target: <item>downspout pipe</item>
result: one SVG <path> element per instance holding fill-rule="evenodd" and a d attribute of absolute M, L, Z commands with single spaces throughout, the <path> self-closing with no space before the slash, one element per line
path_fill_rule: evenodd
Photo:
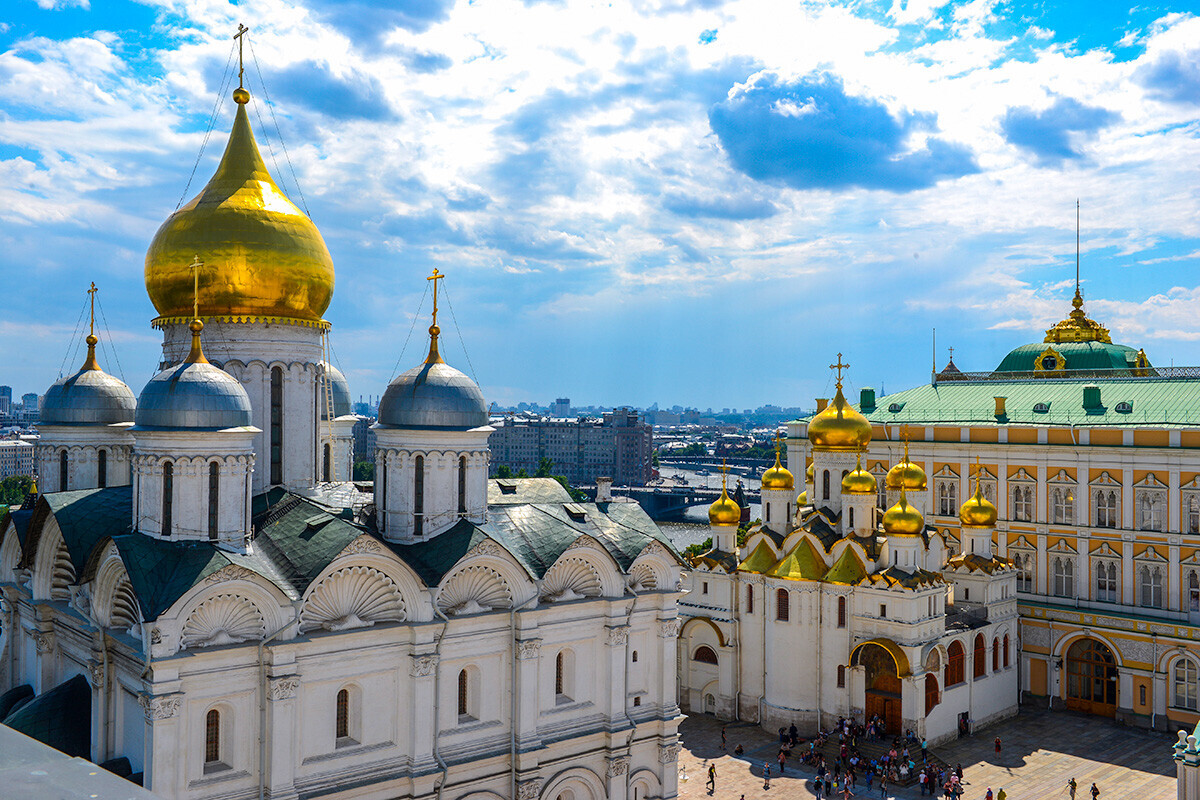
<path fill-rule="evenodd" d="M 516 635 L 516 622 L 518 612 L 530 606 L 530 604 L 536 605 L 540 592 L 540 585 L 538 591 L 532 598 L 512 608 L 510 612 L 510 645 L 512 649 L 510 684 L 510 797 L 517 798 L 517 714 L 518 710 L 517 695 L 517 667 L 518 657 Z"/>
<path fill-rule="evenodd" d="M 259 767 L 258 796 L 259 800 L 265 800 L 266 752 L 267 692 L 267 680 L 265 660 L 265 650 L 268 644 L 281 635 L 290 628 L 298 624 L 300 619 L 300 607 L 298 603 L 294 607 L 294 618 L 260 641 L 257 646 L 259 677 L 260 703 L 260 713 L 258 738 L 259 748 Z"/>
<path fill-rule="evenodd" d="M 440 728 L 440 723 L 437 718 L 437 709 L 440 696 L 440 686 L 442 669 L 441 660 L 441 652 L 443 643 L 450 621 L 441 609 L 435 596 L 432 606 L 435 615 L 443 620 L 443 626 L 437 637 L 435 646 L 434 683 L 434 696 L 433 700 L 434 716 L 434 730 L 432 747 L 433 755 L 442 771 L 442 775 L 437 784 L 437 794 L 438 800 L 442 800 L 445 785 L 448 778 L 448 766 L 442 757 L 439 750 Z"/>
<path fill-rule="evenodd" d="M 638 598 L 637 592 L 631 587 L 627 587 L 629 592 L 633 595 L 633 599 L 630 603 L 626 615 L 626 625 L 627 631 L 625 647 L 624 682 L 624 688 L 623 709 L 626 719 L 630 726 L 630 730 L 626 745 L 627 755 L 632 755 L 632 743 L 636 733 L 636 723 L 630 714 L 628 697 L 630 662 L 630 643 L 628 633 L 628 629 L 631 624 L 631 620 Z"/>

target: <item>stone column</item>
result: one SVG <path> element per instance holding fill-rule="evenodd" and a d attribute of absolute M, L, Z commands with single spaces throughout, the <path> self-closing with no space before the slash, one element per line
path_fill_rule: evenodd
<path fill-rule="evenodd" d="M 607 713 L 611 730 L 628 728 L 628 722 L 625 717 L 626 706 L 629 701 L 627 695 L 625 661 L 629 630 L 629 625 L 611 625 L 605 628 L 605 642 L 607 649 L 606 667 L 609 674 L 607 706 Z"/>
<path fill-rule="evenodd" d="M 669 619 L 659 619 L 657 623 L 659 644 L 657 667 L 659 678 L 653 685 L 658 694 L 655 700 L 659 705 L 661 718 L 673 717 L 679 714 L 678 697 L 678 681 L 679 671 L 677 663 L 678 638 L 681 626 L 677 615 Z M 762 605 L 764 614 L 766 607 L 765 601 Z"/>
<path fill-rule="evenodd" d="M 176 797 L 187 782 L 187 776 L 183 774 L 183 756 L 186 739 L 180 714 L 183 692 L 173 692 L 166 694 L 140 694 L 139 701 L 145 713 L 146 724 L 144 778 L 144 786 L 151 792 L 164 797 Z"/>
<path fill-rule="evenodd" d="M 516 677 L 514 689 L 522 700 L 516 704 L 516 719 L 511 723 L 515 726 L 518 752 L 541 748 L 541 742 L 538 736 L 538 722 L 541 709 L 541 697 L 539 688 L 540 653 L 542 642 L 541 638 L 531 638 L 514 641 L 513 645 L 516 662 Z"/>
<path fill-rule="evenodd" d="M 297 674 L 268 677 L 267 730 L 268 742 L 265 752 L 267 762 L 259 767 L 265 771 L 267 791 L 272 800 L 288 800 L 298 797 L 294 784 L 294 772 L 297 761 L 296 752 L 296 739 L 298 731 L 296 709 L 296 697 L 301 683 Z"/>
<path fill-rule="evenodd" d="M 679 753 L 681 748 L 675 740 L 665 741 L 660 740 L 659 751 L 659 761 L 661 769 L 659 778 L 662 789 L 662 798 L 672 798 L 678 796 L 678 773 L 677 766 Z M 698 781 L 703 780 L 702 775 L 696 775 L 692 778 Z"/>
<path fill-rule="evenodd" d="M 606 780 L 607 793 L 609 800 L 626 800 L 627 794 L 628 778 L 631 756 L 627 755 L 610 755 L 607 761 Z"/>
<path fill-rule="evenodd" d="M 431 652 L 411 654 L 409 691 L 406 698 L 403 692 L 397 692 L 398 699 L 405 698 L 398 714 L 401 719 L 408 715 L 412 745 L 412 760 L 414 774 L 437 768 L 433 753 L 434 737 L 442 722 L 437 718 L 438 699 L 435 695 L 435 673 L 440 668 L 438 656 Z"/>

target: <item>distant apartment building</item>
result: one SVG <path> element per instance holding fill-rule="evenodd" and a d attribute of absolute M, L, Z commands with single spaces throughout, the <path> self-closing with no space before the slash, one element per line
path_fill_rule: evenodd
<path fill-rule="evenodd" d="M 376 436 L 371 427 L 375 422 L 375 418 L 361 415 L 352 428 L 354 461 L 374 461 L 374 454 Z"/>
<path fill-rule="evenodd" d="M 22 409 L 25 411 L 32 411 L 37 412 L 39 408 L 39 404 L 40 396 L 36 393 L 27 393 L 22 396 Z"/>
<path fill-rule="evenodd" d="M 10 415 L 13 409 L 12 402 L 12 388 L 9 386 L 0 386 L 0 414 L 5 415 Z"/>
<path fill-rule="evenodd" d="M 34 471 L 34 446 L 33 442 L 24 438 L 0 440 L 0 480 L 11 476 L 18 475 L 32 476 Z"/>
<path fill-rule="evenodd" d="M 571 412 L 570 398 L 558 398 L 550 405 L 550 416 L 558 418 L 564 418 L 569 417 Z"/>
<path fill-rule="evenodd" d="M 507 416 L 491 423 L 496 429 L 489 437 L 492 473 L 502 464 L 515 471 L 523 469 L 529 474 L 535 473 L 542 457 L 552 460 L 554 474 L 564 475 L 572 484 L 591 484 L 600 476 L 611 477 L 616 485 L 643 485 L 650 479 L 652 467 L 652 428 L 640 419 L 636 411 L 625 408 L 604 413 L 602 419 L 590 418 L 569 420 L 532 416 Z"/>

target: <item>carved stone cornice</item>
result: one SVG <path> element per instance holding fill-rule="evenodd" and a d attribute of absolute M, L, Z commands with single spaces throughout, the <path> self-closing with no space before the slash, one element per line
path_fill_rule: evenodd
<path fill-rule="evenodd" d="M 630 756 L 626 755 L 615 756 L 609 759 L 607 767 L 607 775 L 609 778 L 627 774 L 630 766 Z"/>
<path fill-rule="evenodd" d="M 618 627 L 610 627 L 606 628 L 606 645 L 611 647 L 624 646 L 627 644 L 629 635 L 629 626 L 620 626 Z"/>
<path fill-rule="evenodd" d="M 518 795 L 518 800 L 537 800 L 542 791 L 543 782 L 543 778 L 534 778 L 532 779 L 519 782 L 517 789 Z"/>
<path fill-rule="evenodd" d="M 251 579 L 256 574 L 250 570 L 240 566 L 234 565 L 228 565 L 206 577 L 204 581 L 206 585 L 212 585 L 233 580 L 246 579 Z"/>
<path fill-rule="evenodd" d="M 680 744 L 671 744 L 669 745 L 660 745 L 659 758 L 659 762 L 663 764 L 673 763 L 677 761 L 681 748 Z"/>
<path fill-rule="evenodd" d="M 270 700 L 275 701 L 290 699 L 294 698 L 300 684 L 300 678 L 296 675 L 289 675 L 287 676 L 275 677 L 270 679 L 269 696 Z"/>
<path fill-rule="evenodd" d="M 181 703 L 182 693 L 175 693 L 166 695 L 152 696 L 143 694 L 139 696 L 139 703 L 143 708 L 146 720 L 157 721 L 169 719 L 177 716 Z"/>
<path fill-rule="evenodd" d="M 415 677 L 427 677 L 432 676 L 438 663 L 438 656 L 435 654 L 413 654 L 410 669 L 410 676 Z"/>
<path fill-rule="evenodd" d="M 661 638 L 677 638 L 680 628 L 680 621 L 676 618 L 672 619 L 658 621 L 658 636 Z"/>
<path fill-rule="evenodd" d="M 530 639 L 516 641 L 517 657 L 518 660 L 527 660 L 539 658 L 542 643 L 542 639 Z"/>
<path fill-rule="evenodd" d="M 383 552 L 383 547 L 369 535 L 363 534 L 352 541 L 338 554 L 337 558 L 355 555 L 366 554 L 377 554 Z"/>
<path fill-rule="evenodd" d="M 36 652 L 40 654 L 46 653 L 53 650 L 55 642 L 55 638 L 53 632 L 33 631 L 31 635 L 35 644 Z"/>

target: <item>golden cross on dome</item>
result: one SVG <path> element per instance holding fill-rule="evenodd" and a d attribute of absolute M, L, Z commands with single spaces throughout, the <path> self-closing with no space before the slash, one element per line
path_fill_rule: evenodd
<path fill-rule="evenodd" d="M 91 282 L 90 287 L 87 291 L 90 301 L 90 326 L 89 335 L 94 337 L 94 322 L 95 300 L 95 295 L 98 290 L 94 282 Z"/>
<path fill-rule="evenodd" d="M 953 355 L 954 349 L 952 346 L 948 348 L 950 361 L 952 362 L 953 358 Z"/>
<path fill-rule="evenodd" d="M 188 266 L 193 274 L 194 283 L 193 300 L 193 318 L 198 320 L 198 276 L 200 268 L 204 267 L 204 262 L 200 260 L 198 254 L 194 256 L 194 261 Z"/>
<path fill-rule="evenodd" d="M 244 71 L 243 60 L 243 40 L 244 34 L 250 30 L 239 22 L 238 31 L 233 38 L 238 42 L 239 73 L 239 89 L 243 88 L 243 75 Z"/>
<path fill-rule="evenodd" d="M 831 370 L 837 370 L 837 387 L 841 389 L 842 383 L 842 371 L 850 366 L 848 363 L 842 363 L 842 352 L 837 354 L 838 357 L 837 364 L 828 365 Z"/>
<path fill-rule="evenodd" d="M 726 460 L 724 457 L 722 460 L 722 464 L 719 471 L 721 472 L 722 476 L 722 488 L 724 494 L 727 488 L 727 476 L 728 468 L 726 464 Z"/>
<path fill-rule="evenodd" d="M 781 432 L 777 430 L 775 434 L 774 439 L 776 454 L 778 455 L 780 451 L 782 441 L 784 437 Z"/>
<path fill-rule="evenodd" d="M 438 310 L 437 300 L 438 292 L 438 281 L 444 279 L 445 275 L 439 272 L 437 268 L 434 268 L 432 275 L 426 279 L 433 282 L 433 324 L 436 325 L 437 323 L 436 319 Z"/>

